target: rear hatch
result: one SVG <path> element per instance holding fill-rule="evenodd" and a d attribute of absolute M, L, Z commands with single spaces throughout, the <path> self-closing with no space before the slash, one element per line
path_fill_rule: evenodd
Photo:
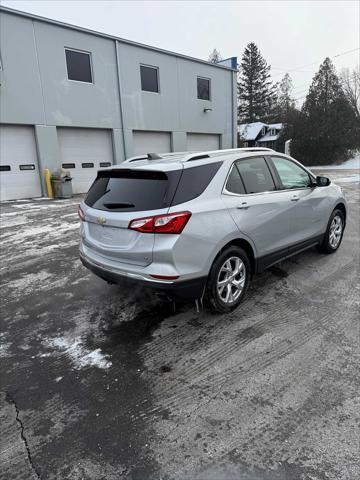
<path fill-rule="evenodd" d="M 84 242 L 86 246 L 96 251 L 97 254 L 114 261 L 141 266 L 148 266 L 152 261 L 155 234 L 143 233 L 128 229 L 129 222 L 134 219 L 167 213 L 175 193 L 181 176 L 182 166 L 179 162 L 179 169 L 166 172 L 153 170 L 129 169 L 115 169 L 99 171 L 97 177 L 86 196 L 84 208 L 86 219 L 84 223 Z"/>

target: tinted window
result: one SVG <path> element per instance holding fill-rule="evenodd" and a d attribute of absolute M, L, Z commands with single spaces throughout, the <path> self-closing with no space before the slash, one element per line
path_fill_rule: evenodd
<path fill-rule="evenodd" d="M 197 77 L 197 98 L 199 99 L 206 100 L 210 100 L 210 79 L 203 78 L 201 77 Z"/>
<path fill-rule="evenodd" d="M 160 209 L 169 207 L 179 181 L 182 171 L 180 170 L 168 172 L 144 171 L 125 169 L 118 170 L 106 170 L 98 172 L 98 176 L 86 196 L 85 203 L 91 207 L 102 210 L 123 211 L 143 211 Z"/>
<path fill-rule="evenodd" d="M 70 50 L 65 50 L 68 78 L 69 80 L 73 80 L 85 82 L 92 83 L 91 61 L 89 53 Z"/>
<path fill-rule="evenodd" d="M 238 161 L 236 164 L 238 168 L 246 190 L 247 194 L 264 192 L 269 191 L 275 190 L 275 185 L 269 169 L 264 158 L 259 157 Z"/>
<path fill-rule="evenodd" d="M 110 167 L 111 165 L 111 163 L 109 162 L 100 162 L 100 167 Z"/>
<path fill-rule="evenodd" d="M 62 166 L 62 168 L 67 169 L 73 169 L 75 168 L 75 164 L 73 163 L 63 163 Z"/>
<path fill-rule="evenodd" d="M 184 169 L 172 204 L 175 205 L 189 201 L 197 197 L 202 194 L 211 181 L 221 165 L 221 162 L 218 162 L 205 165 L 194 167 Z"/>
<path fill-rule="evenodd" d="M 157 67 L 153 67 L 141 65 L 140 67 L 141 83 L 141 89 L 144 91 L 155 92 L 159 92 L 158 72 L 158 68 Z"/>
<path fill-rule="evenodd" d="M 239 194 L 245 194 L 245 191 L 243 183 L 239 174 L 239 172 L 235 164 L 231 167 L 231 171 L 227 181 L 226 187 L 225 187 L 228 192 Z"/>
<path fill-rule="evenodd" d="M 82 168 L 94 168 L 94 163 L 90 162 L 85 162 L 87 163 L 82 163 Z"/>
<path fill-rule="evenodd" d="M 0 165 L 0 171 L 10 171 L 11 169 L 10 165 Z"/>
<path fill-rule="evenodd" d="M 272 157 L 273 162 L 278 173 L 283 187 L 285 189 L 298 188 L 302 188 L 310 186 L 310 178 L 307 172 L 293 162 L 279 157 Z"/>

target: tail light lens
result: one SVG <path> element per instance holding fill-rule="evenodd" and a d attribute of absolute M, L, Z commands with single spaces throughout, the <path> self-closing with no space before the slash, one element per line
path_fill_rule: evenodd
<path fill-rule="evenodd" d="M 77 211 L 79 217 L 81 221 L 85 221 L 85 215 L 83 211 L 79 205 Z"/>
<path fill-rule="evenodd" d="M 180 234 L 184 228 L 191 216 L 191 212 L 185 211 L 187 212 L 182 212 L 143 218 L 132 220 L 129 224 L 128 228 L 134 230 L 144 233 L 151 233 L 174 234 Z"/>

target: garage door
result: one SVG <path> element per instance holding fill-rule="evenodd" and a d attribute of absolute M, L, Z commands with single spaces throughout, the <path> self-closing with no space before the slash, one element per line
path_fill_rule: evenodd
<path fill-rule="evenodd" d="M 166 132 L 137 131 L 133 131 L 134 155 L 139 155 L 149 153 L 164 153 L 171 152 L 171 137 L 170 133 Z"/>
<path fill-rule="evenodd" d="M 188 133 L 187 136 L 187 147 L 188 151 L 205 151 L 218 150 L 220 147 L 220 135 L 210 134 Z"/>
<path fill-rule="evenodd" d="M 72 183 L 73 193 L 86 193 L 94 180 L 99 168 L 112 165 L 113 161 L 113 153 L 111 132 L 107 130 L 93 129 L 69 128 L 58 128 L 58 138 L 60 150 L 62 167 L 66 170 L 69 170 L 73 179 Z"/>
<path fill-rule="evenodd" d="M 27 126 L 0 126 L 0 200 L 20 199 L 38 197 L 42 195 L 41 189 L 39 169 L 38 165 L 34 132 L 33 127 Z"/>

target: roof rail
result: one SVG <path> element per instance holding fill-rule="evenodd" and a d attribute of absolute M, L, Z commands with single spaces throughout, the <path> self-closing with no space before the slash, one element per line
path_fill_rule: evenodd
<path fill-rule="evenodd" d="M 212 157 L 229 153 L 257 152 L 267 151 L 270 152 L 274 152 L 274 150 L 269 148 L 261 147 L 243 147 L 245 148 L 240 148 L 217 150 L 208 151 L 186 152 L 171 152 L 162 154 L 154 153 L 150 153 L 132 157 L 126 159 L 123 163 L 127 163 L 144 160 L 155 160 L 164 159 L 168 157 L 182 157 L 182 161 L 187 162 L 187 161 L 198 160 Z"/>
<path fill-rule="evenodd" d="M 246 147 L 242 148 L 226 149 L 221 150 L 203 151 L 198 152 L 187 155 L 183 158 L 184 162 L 198 159 L 199 156 L 201 158 L 212 157 L 229 153 L 233 153 L 254 152 L 261 152 L 263 151 L 274 152 L 274 150 L 269 148 L 261 147 Z"/>

